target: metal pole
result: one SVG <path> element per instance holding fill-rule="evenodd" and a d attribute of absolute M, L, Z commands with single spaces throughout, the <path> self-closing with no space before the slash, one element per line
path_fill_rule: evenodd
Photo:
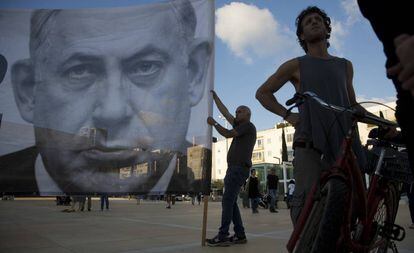
<path fill-rule="evenodd" d="M 284 162 L 282 162 L 283 174 L 283 179 L 284 191 L 286 194 L 287 190 L 287 174 L 286 163 Z"/>

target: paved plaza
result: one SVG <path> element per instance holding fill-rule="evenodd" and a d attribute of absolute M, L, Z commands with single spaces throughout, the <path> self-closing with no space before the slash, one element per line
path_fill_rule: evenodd
<path fill-rule="evenodd" d="M 67 207 L 56 206 L 53 199 L 17 199 L 13 201 L 0 201 L 0 252 L 49 252 L 53 253 L 86 252 L 119 252 L 130 253 L 185 252 L 191 253 L 206 252 L 242 253 L 249 252 L 259 253 L 280 252 L 286 252 L 285 245 L 292 230 L 288 210 L 281 208 L 277 214 L 271 213 L 267 210 L 261 209 L 259 214 L 252 214 L 250 209 L 242 209 L 242 215 L 247 233 L 248 243 L 243 245 L 235 245 L 224 248 L 201 247 L 201 232 L 203 207 L 198 205 L 192 206 L 190 202 L 178 202 L 170 209 L 165 209 L 165 202 L 155 201 L 145 201 L 138 205 L 134 199 L 110 199 L 110 210 L 101 212 L 98 198 L 93 200 L 93 207 L 92 211 L 68 213 L 60 212 Z M 221 211 L 220 203 L 216 202 L 209 202 L 207 234 L 210 237 L 215 235 L 219 226 Z M 398 245 L 400 253 L 414 253 L 414 230 L 406 229 L 407 233 L 406 239 Z M 409 219 L 408 206 L 402 201 L 397 219 L 397 223 L 405 227 L 409 226 Z"/>

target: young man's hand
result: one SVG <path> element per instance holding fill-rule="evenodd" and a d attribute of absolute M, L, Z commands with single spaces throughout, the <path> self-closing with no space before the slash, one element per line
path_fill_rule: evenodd
<path fill-rule="evenodd" d="M 284 119 L 284 120 L 291 124 L 293 126 L 295 126 L 299 121 L 299 114 L 297 113 L 291 113 L 285 118 Z"/>

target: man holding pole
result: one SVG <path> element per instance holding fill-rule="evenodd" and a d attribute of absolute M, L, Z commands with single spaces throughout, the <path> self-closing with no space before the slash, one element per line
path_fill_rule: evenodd
<path fill-rule="evenodd" d="M 233 138 L 230 148 L 227 154 L 227 159 L 228 167 L 224 181 L 224 192 L 222 202 L 222 211 L 221 226 L 218 233 L 215 237 L 206 240 L 208 246 L 228 246 L 232 244 L 239 244 L 246 243 L 247 241 L 239 209 L 237 203 L 237 198 L 242 185 L 244 184 L 249 175 L 249 170 L 252 164 L 251 161 L 252 153 L 256 140 L 256 127 L 250 122 L 251 112 L 247 106 L 242 105 L 237 108 L 235 117 L 230 114 L 228 110 L 214 91 L 211 91 L 214 100 L 220 112 L 233 127 L 233 129 L 229 130 L 223 127 L 215 121 L 212 117 L 208 117 L 207 124 L 214 126 L 219 133 L 226 138 Z M 235 234 L 229 238 L 229 230 L 231 222 L 233 222 Z"/>

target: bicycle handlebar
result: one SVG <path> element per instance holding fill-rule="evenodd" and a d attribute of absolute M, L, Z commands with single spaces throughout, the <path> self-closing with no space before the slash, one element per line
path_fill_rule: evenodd
<path fill-rule="evenodd" d="M 375 125 L 383 127 L 397 127 L 398 124 L 382 118 L 376 116 L 363 113 L 352 108 L 352 107 L 348 108 L 334 105 L 327 103 L 318 97 L 314 92 L 307 91 L 303 93 L 296 93 L 291 99 L 287 100 L 286 105 L 289 106 L 295 103 L 289 110 L 293 109 L 293 108 L 298 106 L 303 103 L 307 99 L 312 99 L 320 105 L 325 108 L 332 111 L 341 113 L 346 112 L 351 114 L 357 121 Z"/>

